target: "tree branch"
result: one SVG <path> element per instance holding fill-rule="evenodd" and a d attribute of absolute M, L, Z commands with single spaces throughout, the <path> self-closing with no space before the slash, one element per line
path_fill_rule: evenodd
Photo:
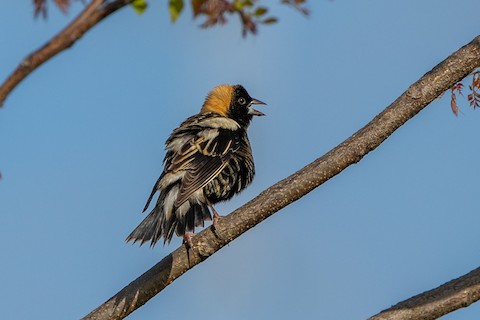
<path fill-rule="evenodd" d="M 88 315 L 84 319 L 122 319 L 144 304 L 180 276 L 215 253 L 228 243 L 276 212 L 305 195 L 352 164 L 357 163 L 368 153 L 377 147 L 397 129 L 424 108 L 431 102 L 475 69 L 480 66 L 480 35 L 468 44 L 453 54 L 413 84 L 400 97 L 362 129 L 320 158 L 283 180 L 270 187 L 255 198 L 218 222 L 216 231 L 218 238 L 209 227 L 192 238 L 193 248 L 188 251 L 181 246 Z M 452 311 L 464 305 L 461 301 L 456 306 L 446 310 Z M 475 301 L 480 297 L 475 294 Z M 462 290 L 468 290 L 465 286 Z"/>
<path fill-rule="evenodd" d="M 371 320 L 405 320 L 409 319 L 424 320 L 429 320 L 436 319 L 446 314 L 456 310 L 470 305 L 480 299 L 480 268 L 478 268 L 461 277 L 448 282 L 436 288 L 413 297 L 401 302 L 394 306 L 368 319 Z"/>
<path fill-rule="evenodd" d="M 60 52 L 70 47 L 90 29 L 102 20 L 117 10 L 130 3 L 134 0 L 117 0 L 104 4 L 105 0 L 92 0 L 90 4 L 65 28 L 39 49 L 35 51 L 25 58 L 5 81 L 0 87 L 0 106 L 1 108 L 6 98 L 19 83 L 39 66 Z"/>

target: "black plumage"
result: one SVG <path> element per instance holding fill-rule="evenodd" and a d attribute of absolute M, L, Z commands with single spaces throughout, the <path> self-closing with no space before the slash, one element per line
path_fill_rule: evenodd
<path fill-rule="evenodd" d="M 265 104 L 261 101 L 251 98 L 242 86 L 221 85 L 213 89 L 207 97 L 200 113 L 189 118 L 174 130 L 166 142 L 166 155 L 164 161 L 164 170 L 154 186 L 143 211 L 147 210 L 154 195 L 160 191 L 159 197 L 152 211 L 128 237 L 127 241 L 144 243 L 150 241 L 152 247 L 163 237 L 164 243 L 169 243 L 174 233 L 178 236 L 183 236 L 188 243 L 188 235 L 194 232 L 196 227 L 203 227 L 205 221 L 212 220 L 209 208 L 214 212 L 214 224 L 216 213 L 212 205 L 220 201 L 228 200 L 252 182 L 255 171 L 252 153 L 246 130 L 254 116 L 260 116 L 264 114 L 252 108 L 252 104 Z"/>

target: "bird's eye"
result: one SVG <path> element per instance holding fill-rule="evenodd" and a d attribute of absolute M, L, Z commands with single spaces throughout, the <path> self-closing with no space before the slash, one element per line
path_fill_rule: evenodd
<path fill-rule="evenodd" d="M 238 103 L 242 105 L 244 105 L 246 103 L 246 99 L 242 97 L 241 96 L 238 100 Z"/>

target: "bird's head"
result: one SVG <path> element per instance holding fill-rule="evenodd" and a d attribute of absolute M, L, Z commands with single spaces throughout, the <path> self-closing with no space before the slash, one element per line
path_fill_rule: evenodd
<path fill-rule="evenodd" d="M 252 98 L 244 88 L 240 85 L 221 85 L 216 87 L 210 92 L 206 98 L 200 113 L 206 113 L 213 112 L 232 119 L 238 122 L 241 126 L 246 127 L 248 126 L 253 116 L 264 116 L 265 114 L 253 108 L 252 105 L 259 104 L 266 104 L 259 100 Z"/>

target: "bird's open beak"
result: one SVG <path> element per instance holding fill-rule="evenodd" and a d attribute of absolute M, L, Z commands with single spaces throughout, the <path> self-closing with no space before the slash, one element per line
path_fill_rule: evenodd
<path fill-rule="evenodd" d="M 266 105 L 267 104 L 259 100 L 255 99 L 252 98 L 252 102 L 251 100 L 248 112 L 250 115 L 257 116 L 265 116 L 265 114 L 257 110 L 252 108 L 251 105 L 258 104 L 262 105 Z"/>

